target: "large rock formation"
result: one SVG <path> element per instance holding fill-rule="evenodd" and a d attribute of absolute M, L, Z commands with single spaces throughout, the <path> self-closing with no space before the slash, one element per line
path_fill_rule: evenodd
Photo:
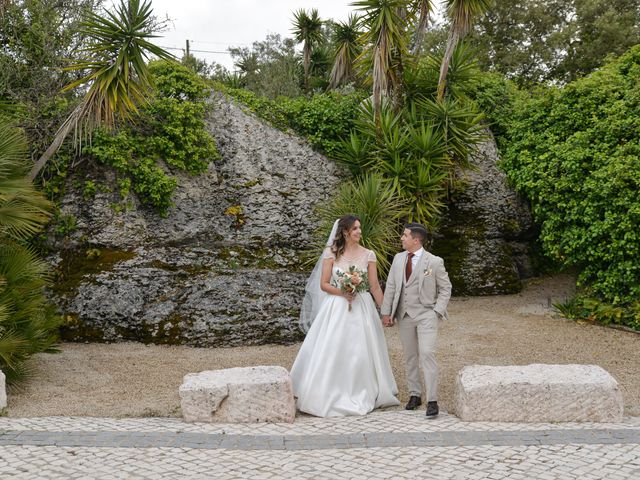
<path fill-rule="evenodd" d="M 482 295 L 515 293 L 521 290 L 521 279 L 533 276 L 533 271 L 529 257 L 529 243 L 533 237 L 533 222 L 528 206 L 507 184 L 506 175 L 496 166 L 499 158 L 494 139 L 490 137 L 473 157 L 474 169 L 459 173 L 461 187 L 451 197 L 447 210 L 435 235 L 432 250 L 443 258 L 453 284 L 454 295 Z"/>
<path fill-rule="evenodd" d="M 307 274 L 299 259 L 315 228 L 313 210 L 318 203 L 326 201 L 345 177 L 341 169 L 332 161 L 312 150 L 305 141 L 269 126 L 219 94 L 211 98 L 215 105 L 209 123 L 222 157 L 201 176 L 175 173 L 179 185 L 174 197 L 175 206 L 165 218 L 135 202 L 123 212 L 113 208 L 118 195 L 99 188 L 94 200 L 83 200 L 81 182 L 70 180 L 61 207 L 61 214 L 75 219 L 76 229 L 58 242 L 55 260 L 61 275 L 51 294 L 63 312 L 67 324 L 63 332 L 66 339 L 107 341 L 134 340 L 157 343 L 176 343 L 203 346 L 226 346 L 292 342 L 301 338 L 297 319 Z M 434 246 L 436 253 L 443 255 L 451 272 L 456 295 L 511 292 L 519 288 L 516 239 L 529 219 L 495 165 L 497 157 L 493 143 L 486 143 L 485 154 L 478 159 L 479 171 L 470 173 L 468 188 L 456 198 Z M 116 183 L 110 170 L 87 165 L 82 178 L 109 185 Z"/>
<path fill-rule="evenodd" d="M 68 324 L 63 331 L 66 338 L 111 341 L 128 339 L 159 343 L 176 343 L 213 346 L 289 342 L 300 338 L 297 317 L 307 275 L 300 261 L 301 250 L 306 247 L 315 227 L 313 209 L 320 202 L 326 201 L 342 180 L 342 172 L 335 164 L 316 152 L 303 140 L 268 126 L 223 97 L 215 96 L 215 107 L 210 119 L 210 126 L 223 159 L 201 176 L 176 173 L 179 185 L 174 198 L 175 206 L 165 218 L 135 203 L 132 208 L 116 213 L 113 208 L 114 194 L 99 191 L 93 201 L 84 201 L 80 188 L 71 180 L 61 206 L 62 214 L 76 218 L 76 228 L 61 245 L 57 261 L 61 276 L 53 290 L 53 298 L 61 306 Z M 93 167 L 83 173 L 98 183 L 115 184 L 109 170 Z"/>

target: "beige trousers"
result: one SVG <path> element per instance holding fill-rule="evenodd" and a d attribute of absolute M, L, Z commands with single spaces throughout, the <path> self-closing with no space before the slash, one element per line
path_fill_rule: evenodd
<path fill-rule="evenodd" d="M 438 377 L 438 368 L 435 355 L 439 319 L 435 311 L 427 310 L 415 318 L 411 318 L 406 314 L 398 323 L 400 339 L 403 345 L 406 377 L 410 396 L 422 396 L 422 387 L 420 379 L 420 368 L 422 370 L 427 401 L 437 401 Z"/>

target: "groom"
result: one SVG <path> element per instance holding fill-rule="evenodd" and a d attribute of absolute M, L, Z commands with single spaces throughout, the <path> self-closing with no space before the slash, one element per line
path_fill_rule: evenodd
<path fill-rule="evenodd" d="M 435 355 L 435 351 L 439 320 L 447 317 L 447 307 L 451 294 L 451 284 L 442 259 L 426 251 L 423 247 L 427 234 L 426 227 L 417 223 L 406 224 L 401 240 L 404 251 L 395 255 L 388 277 L 381 310 L 383 325 L 388 326 L 394 325 L 394 319 L 398 321 L 400 338 L 403 345 L 406 374 L 410 398 L 406 406 L 406 410 L 413 410 L 422 404 L 422 387 L 420 379 L 419 366 L 423 371 L 427 400 L 426 416 L 432 418 L 439 414 L 437 401 L 438 371 Z"/>

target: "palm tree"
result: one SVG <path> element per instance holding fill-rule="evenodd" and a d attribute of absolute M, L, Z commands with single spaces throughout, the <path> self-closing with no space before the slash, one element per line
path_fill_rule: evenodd
<path fill-rule="evenodd" d="M 304 9 L 301 9 L 294 13 L 293 32 L 296 42 L 303 44 L 304 87 L 308 90 L 311 61 L 311 53 L 314 46 L 322 40 L 323 36 L 322 27 L 323 23 L 318 14 L 317 9 L 312 9 L 309 15 Z"/>
<path fill-rule="evenodd" d="M 25 238 L 39 231 L 42 225 L 48 221 L 50 203 L 36 191 L 32 183 L 26 176 L 25 160 L 28 151 L 26 141 L 22 131 L 12 126 L 4 115 L 0 115 L 0 238 L 7 238 L 18 239 Z"/>
<path fill-rule="evenodd" d="M 456 46 L 461 39 L 467 34 L 471 27 L 473 18 L 487 11 L 493 0 L 445 0 L 447 12 L 451 20 L 451 26 L 445 52 L 441 66 L 438 84 L 437 96 L 438 100 L 442 100 L 444 96 L 446 84 L 446 79 L 450 61 Z"/>
<path fill-rule="evenodd" d="M 49 218 L 50 204 L 35 188 L 27 176 L 28 166 L 27 145 L 23 132 L 11 125 L 6 118 L 0 116 L 0 369 L 6 374 L 8 383 L 14 383 L 30 372 L 25 366 L 26 359 L 33 353 L 49 350 L 55 341 L 59 319 L 52 314 L 42 290 L 47 282 L 49 267 L 33 250 L 25 245 L 25 240 L 39 231 Z"/>
<path fill-rule="evenodd" d="M 371 72 L 374 117 L 379 119 L 383 97 L 391 97 L 400 98 L 402 61 L 407 54 L 407 50 L 405 37 L 407 21 L 406 14 L 406 0 L 358 0 L 350 4 L 365 12 L 361 22 L 367 27 L 367 31 L 361 40 L 369 47 L 358 58 L 363 71 Z"/>
<path fill-rule="evenodd" d="M 361 34 L 359 27 L 359 17 L 355 14 L 350 14 L 347 21 L 335 24 L 333 35 L 333 42 L 335 46 L 334 63 L 330 74 L 329 89 L 334 89 L 353 80 L 354 76 L 354 63 L 359 53 L 359 47 L 357 41 Z"/>
<path fill-rule="evenodd" d="M 99 125 L 112 128 L 117 116 L 125 117 L 137 111 L 136 105 L 147 100 L 152 84 L 152 78 L 146 62 L 150 54 L 165 59 L 173 59 L 173 56 L 160 47 L 150 43 L 149 39 L 156 37 L 152 32 L 156 24 L 152 15 L 151 0 L 120 0 L 120 4 L 115 7 L 115 12 L 106 11 L 104 16 L 90 12 L 79 33 L 88 39 L 88 46 L 83 50 L 87 58 L 69 66 L 68 70 L 85 72 L 84 76 L 65 87 L 65 91 L 84 85 L 89 85 L 84 97 L 58 130 L 52 143 L 33 167 L 29 175 L 31 179 L 35 178 L 46 163 L 60 147 L 72 129 L 76 132 L 74 138 L 78 141 L 91 134 L 92 130 Z"/>

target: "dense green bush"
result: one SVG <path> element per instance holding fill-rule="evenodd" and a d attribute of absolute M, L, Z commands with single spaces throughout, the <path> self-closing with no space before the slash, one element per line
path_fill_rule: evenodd
<path fill-rule="evenodd" d="M 350 129 L 353 128 L 359 105 L 365 97 L 363 93 L 355 93 L 346 95 L 335 92 L 317 94 L 308 99 L 303 96 L 283 103 L 282 106 L 288 119 L 290 127 L 299 134 L 304 136 L 316 147 L 330 156 L 334 156 L 341 139 L 347 136 Z"/>
<path fill-rule="evenodd" d="M 214 89 L 221 91 L 245 104 L 259 117 L 267 121 L 277 128 L 284 130 L 291 129 L 297 134 L 306 138 L 316 148 L 330 156 L 334 155 L 342 138 L 347 137 L 354 124 L 360 104 L 366 95 L 359 91 L 349 94 L 342 94 L 337 92 L 323 93 L 316 94 L 310 97 L 300 97 L 294 98 L 280 97 L 277 101 L 270 100 L 243 89 L 232 89 L 216 82 Z"/>
<path fill-rule="evenodd" d="M 173 62 L 158 61 L 150 64 L 156 87 L 155 99 L 140 110 L 139 116 L 114 132 L 99 131 L 95 133 L 91 145 L 85 148 L 85 153 L 90 155 L 99 162 L 113 167 L 122 177 L 130 180 L 132 189 L 143 203 L 151 205 L 164 215 L 171 205 L 171 197 L 178 183 L 157 163 L 160 159 L 169 166 L 195 174 L 204 173 L 209 162 L 220 157 L 214 141 L 205 128 L 206 100 L 209 89 L 202 79 L 186 67 Z"/>
<path fill-rule="evenodd" d="M 286 130 L 290 128 L 289 121 L 282 104 L 290 99 L 283 97 L 282 102 L 276 102 L 265 97 L 256 94 L 243 88 L 232 88 L 218 82 L 212 82 L 213 88 L 239 101 L 247 107 L 260 118 L 266 121 L 275 127 L 281 130 Z"/>
<path fill-rule="evenodd" d="M 566 267 L 576 267 L 579 271 L 578 283 L 582 288 L 580 296 L 573 304 L 575 313 L 588 311 L 597 319 L 638 326 L 640 322 L 638 303 L 640 291 L 640 45 L 600 70 L 563 88 L 550 88 L 537 91 L 531 98 L 515 100 L 502 149 L 504 168 L 517 189 L 530 199 L 535 220 L 541 225 L 540 238 L 545 252 Z"/>
<path fill-rule="evenodd" d="M 474 81 L 465 92 L 477 105 L 479 110 L 484 113 L 486 123 L 499 145 L 505 147 L 508 142 L 512 120 L 518 104 L 526 99 L 528 94 L 524 91 L 519 89 L 513 82 L 505 78 L 500 74 L 483 72 L 478 74 Z"/>

